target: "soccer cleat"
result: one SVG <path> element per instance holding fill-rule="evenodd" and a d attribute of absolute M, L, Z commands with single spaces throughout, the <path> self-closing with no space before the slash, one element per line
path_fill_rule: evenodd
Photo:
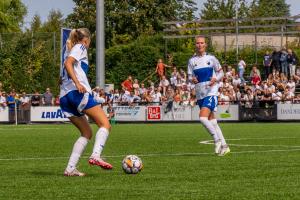
<path fill-rule="evenodd" d="M 104 169 L 108 169 L 108 170 L 113 168 L 113 166 L 109 163 L 106 162 L 100 158 L 100 159 L 93 158 L 91 157 L 88 162 L 90 163 L 88 164 L 95 165 L 96 165 Z"/>
<path fill-rule="evenodd" d="M 78 176 L 83 177 L 81 176 L 86 176 L 86 174 L 79 171 L 75 168 L 72 172 L 68 172 L 66 169 L 64 172 L 64 176 Z"/>
<path fill-rule="evenodd" d="M 218 156 L 224 156 L 229 153 L 230 153 L 230 149 L 229 146 L 225 145 L 227 146 L 222 146 L 220 153 L 219 152 Z"/>
<path fill-rule="evenodd" d="M 216 143 L 215 141 L 215 153 L 218 154 L 222 151 L 221 150 L 222 144 L 220 140 L 219 139 Z"/>

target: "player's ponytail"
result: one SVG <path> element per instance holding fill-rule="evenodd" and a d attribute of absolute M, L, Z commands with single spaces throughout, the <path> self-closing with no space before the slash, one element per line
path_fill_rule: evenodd
<path fill-rule="evenodd" d="M 75 45 L 76 44 L 81 41 L 85 38 L 89 38 L 90 40 L 91 34 L 90 36 L 90 31 L 86 28 L 80 28 L 78 29 L 72 29 L 72 30 L 69 35 L 69 37 L 67 41 L 67 47 L 69 50 L 73 48 Z"/>
<path fill-rule="evenodd" d="M 71 50 L 78 41 L 77 36 L 76 29 L 72 29 L 69 35 L 69 37 L 67 41 L 66 40 L 67 49 L 70 50 Z"/>

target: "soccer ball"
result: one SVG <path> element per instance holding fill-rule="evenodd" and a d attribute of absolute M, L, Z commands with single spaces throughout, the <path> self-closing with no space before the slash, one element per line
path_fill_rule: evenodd
<path fill-rule="evenodd" d="M 123 159 L 122 163 L 122 167 L 125 173 L 130 174 L 137 174 L 139 172 L 143 169 L 143 165 L 141 160 L 138 156 L 134 155 L 128 155 Z"/>

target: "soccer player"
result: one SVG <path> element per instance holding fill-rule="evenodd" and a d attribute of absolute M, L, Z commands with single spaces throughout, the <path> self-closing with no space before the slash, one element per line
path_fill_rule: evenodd
<path fill-rule="evenodd" d="M 215 115 L 217 108 L 218 100 L 217 102 L 218 86 L 217 82 L 221 80 L 224 74 L 220 64 L 218 60 L 213 56 L 206 53 L 207 44 L 204 36 L 196 36 L 195 41 L 196 53 L 189 59 L 188 66 L 188 74 L 189 80 L 195 84 L 195 90 L 196 94 L 197 102 L 200 108 L 199 116 L 201 122 L 208 131 L 214 140 L 215 146 L 215 153 L 220 156 L 223 156 L 230 152 L 229 146 L 227 145 L 220 128 L 217 122 Z"/>
<path fill-rule="evenodd" d="M 76 167 L 80 157 L 82 154 L 92 136 L 92 130 L 85 116 L 85 114 L 95 121 L 95 122 L 99 128 L 96 134 L 93 152 L 89 159 L 89 164 L 99 166 L 105 169 L 112 169 L 112 165 L 104 161 L 100 156 L 108 137 L 111 126 L 104 112 L 98 103 L 95 102 L 92 95 L 92 91 L 87 78 L 87 74 L 89 67 L 87 50 L 90 44 L 90 33 L 88 29 L 84 28 L 72 30 L 69 37 L 69 50 L 66 56 L 66 59 L 62 67 L 61 74 L 60 99 L 60 105 L 63 112 L 78 129 L 80 131 L 81 135 L 75 143 L 68 163 L 64 173 L 65 176 L 85 176 L 85 174 L 79 171 Z"/>

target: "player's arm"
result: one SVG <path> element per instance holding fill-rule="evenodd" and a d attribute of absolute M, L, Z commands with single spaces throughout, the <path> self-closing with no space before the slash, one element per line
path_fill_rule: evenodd
<path fill-rule="evenodd" d="M 193 72 L 193 66 L 191 62 L 191 60 L 189 60 L 188 64 L 188 68 L 187 73 L 188 71 L 188 80 L 193 83 L 196 84 L 199 82 L 195 76 Z"/>
<path fill-rule="evenodd" d="M 213 65 L 215 74 L 212 78 L 209 85 L 211 86 L 215 84 L 217 82 L 221 81 L 224 76 L 224 73 L 222 68 L 219 62 L 215 57 L 213 60 Z"/>
<path fill-rule="evenodd" d="M 80 83 L 77 78 L 75 74 L 74 69 L 73 67 L 76 62 L 77 62 L 76 59 L 70 56 L 68 56 L 64 64 L 67 72 L 69 76 L 73 81 L 76 87 L 80 93 L 84 93 L 87 92 L 84 86 L 80 84 Z"/>

